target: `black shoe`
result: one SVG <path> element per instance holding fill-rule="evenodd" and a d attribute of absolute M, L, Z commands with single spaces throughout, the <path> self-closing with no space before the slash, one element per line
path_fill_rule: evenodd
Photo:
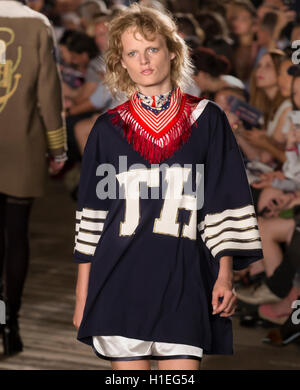
<path fill-rule="evenodd" d="M 268 333 L 267 337 L 262 340 L 264 342 L 276 346 L 283 346 L 287 345 L 292 342 L 300 342 L 300 323 L 298 318 L 295 314 L 295 312 L 300 309 L 297 306 L 290 315 L 284 324 L 278 328 L 273 330 Z M 300 297 L 297 298 L 300 300 Z"/>
<path fill-rule="evenodd" d="M 10 311 L 7 307 L 6 320 L 6 324 L 2 325 L 3 342 L 4 354 L 6 356 L 11 356 L 22 351 L 23 351 L 23 344 L 19 332 L 18 314 Z"/>

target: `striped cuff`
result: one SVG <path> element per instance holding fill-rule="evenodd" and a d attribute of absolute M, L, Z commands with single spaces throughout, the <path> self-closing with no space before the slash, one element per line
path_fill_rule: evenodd
<path fill-rule="evenodd" d="M 206 214 L 204 220 L 199 223 L 198 226 L 203 241 L 214 257 L 216 257 L 221 251 L 228 250 L 255 250 L 262 249 L 262 245 L 257 222 L 254 206 L 250 204 L 241 208 L 231 209 L 227 209 L 220 213 Z"/>
<path fill-rule="evenodd" d="M 97 210 L 88 208 L 84 208 L 81 210 L 77 210 L 76 213 L 75 243 L 74 250 L 74 262 L 87 262 L 91 261 L 102 233 L 104 224 L 108 211 L 106 210 Z"/>
<path fill-rule="evenodd" d="M 66 129 L 64 125 L 63 127 L 59 128 L 59 129 L 47 131 L 47 134 L 48 146 L 51 151 L 59 150 L 64 149 L 62 150 L 67 150 L 67 142 Z"/>

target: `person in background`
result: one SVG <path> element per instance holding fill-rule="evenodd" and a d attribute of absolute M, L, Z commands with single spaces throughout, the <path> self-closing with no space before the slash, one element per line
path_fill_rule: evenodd
<path fill-rule="evenodd" d="M 35 11 L 43 13 L 45 5 L 45 1 L 43 0 L 25 0 L 26 5 Z"/>
<path fill-rule="evenodd" d="M 71 36 L 66 45 L 71 57 L 71 65 L 76 69 L 84 73 L 85 79 L 83 86 L 79 89 L 73 90 L 65 86 L 64 90 L 66 95 L 73 101 L 73 104 L 77 104 L 84 100 L 94 92 L 98 84 L 98 73 L 101 69 L 102 61 L 99 55 L 99 50 L 93 38 L 82 32 L 76 31 Z"/>
<path fill-rule="evenodd" d="M 231 127 L 234 132 L 238 142 L 239 140 L 237 137 L 237 130 L 240 125 L 240 121 L 238 117 L 234 113 L 230 111 L 230 107 L 227 100 L 229 96 L 233 96 L 245 102 L 247 101 L 246 96 L 245 90 L 241 88 L 230 86 L 225 86 L 217 91 L 215 94 L 214 101 L 217 104 L 223 109 L 226 114 Z"/>
<path fill-rule="evenodd" d="M 0 140 L 0 277 L 5 287 L 4 294 L 6 305 L 6 323 L 1 328 L 5 355 L 10 355 L 23 351 L 23 345 L 19 330 L 19 312 L 21 307 L 23 290 L 28 270 L 30 253 L 28 229 L 31 210 L 35 199 L 45 194 L 48 172 L 55 174 L 61 170 L 67 158 L 66 130 L 64 120 L 60 73 L 55 58 L 55 42 L 53 29 L 47 17 L 16 1 L 8 1 L 0 0 L 0 39 L 11 43 L 6 47 L 5 62 L 0 64 L 1 83 L 0 116 L 1 125 Z M 30 36 L 30 45 L 27 44 Z M 9 67 L 12 62 L 13 67 Z"/>
<path fill-rule="evenodd" d="M 300 40 L 300 16 L 298 16 L 298 18 L 294 21 L 291 33 L 290 41 L 293 42 L 297 40 Z"/>
<path fill-rule="evenodd" d="M 109 12 L 105 2 L 101 0 L 87 0 L 83 2 L 82 3 L 78 8 L 78 13 L 81 19 L 81 26 L 85 31 L 88 26 L 94 19 L 96 17 L 107 15 Z"/>
<path fill-rule="evenodd" d="M 267 12 L 264 16 L 262 20 L 258 22 L 257 35 L 257 42 L 259 46 L 259 50 L 256 58 L 255 63 L 256 65 L 262 56 L 264 54 L 269 50 L 274 47 L 273 42 L 273 36 L 274 32 L 277 22 L 278 17 L 276 13 L 274 12 Z"/>
<path fill-rule="evenodd" d="M 229 30 L 226 21 L 224 17 L 218 13 L 211 11 L 207 10 L 203 10 L 198 12 L 195 17 L 204 32 L 204 38 L 203 46 L 213 49 L 218 55 L 224 55 L 229 61 L 232 68 L 233 60 L 233 41 L 230 37 Z"/>
<path fill-rule="evenodd" d="M 255 40 L 255 35 L 257 27 L 256 10 L 250 1 L 235 0 L 232 6 L 233 8 L 232 12 L 233 12 L 231 19 L 229 21 L 229 26 L 234 38 L 235 44 L 234 42 L 233 65 L 234 75 L 247 85 L 254 65 L 258 50 L 258 46 Z"/>
<path fill-rule="evenodd" d="M 251 75 L 250 99 L 250 103 L 255 107 L 262 111 L 264 118 L 264 129 L 254 129 L 244 133 L 245 138 L 252 147 L 259 149 L 257 158 L 261 161 L 270 165 L 273 169 L 284 162 L 286 158 L 284 151 L 284 145 L 286 141 L 286 132 L 285 128 L 287 125 L 288 115 L 291 110 L 291 104 L 290 100 L 282 95 L 280 90 L 278 81 L 281 62 L 286 59 L 285 53 L 279 50 L 274 50 L 264 54 Z"/>
<path fill-rule="evenodd" d="M 196 43 L 197 41 L 197 45 L 200 46 L 203 44 L 204 38 L 205 36 L 203 31 L 199 24 L 192 14 L 188 14 L 178 13 L 174 15 L 176 19 L 176 23 L 178 28 L 178 33 L 183 39 L 187 40 L 193 38 Z"/>
<path fill-rule="evenodd" d="M 191 58 L 195 68 L 194 81 L 200 89 L 203 96 L 207 96 L 209 99 L 214 100 L 214 94 L 223 87 L 231 85 L 242 89 L 244 86 L 242 82 L 236 78 L 227 74 L 230 70 L 230 64 L 226 57 L 218 55 L 211 49 L 202 47 L 192 51 Z"/>

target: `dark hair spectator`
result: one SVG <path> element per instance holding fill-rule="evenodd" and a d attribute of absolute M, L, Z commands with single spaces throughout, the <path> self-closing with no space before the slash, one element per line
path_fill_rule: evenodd
<path fill-rule="evenodd" d="M 72 52 L 74 52 L 78 54 L 81 54 L 85 52 L 87 53 L 90 59 L 96 57 L 99 51 L 95 42 L 93 38 L 82 32 L 76 31 L 70 38 L 67 42 L 67 48 Z"/>
<path fill-rule="evenodd" d="M 211 49 L 202 47 L 197 49 L 192 53 L 191 58 L 196 69 L 196 75 L 199 71 L 203 71 L 209 74 L 213 77 L 217 77 L 230 71 L 230 64 L 226 57 L 218 55 Z"/>

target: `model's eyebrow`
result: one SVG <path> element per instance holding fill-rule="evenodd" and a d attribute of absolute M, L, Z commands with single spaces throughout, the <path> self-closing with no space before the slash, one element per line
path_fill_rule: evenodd
<path fill-rule="evenodd" d="M 159 44 L 154 44 L 150 46 L 148 46 L 147 45 L 146 50 L 150 48 L 157 47 L 159 47 Z M 135 51 L 139 51 L 136 49 L 129 49 L 128 52 Z"/>

